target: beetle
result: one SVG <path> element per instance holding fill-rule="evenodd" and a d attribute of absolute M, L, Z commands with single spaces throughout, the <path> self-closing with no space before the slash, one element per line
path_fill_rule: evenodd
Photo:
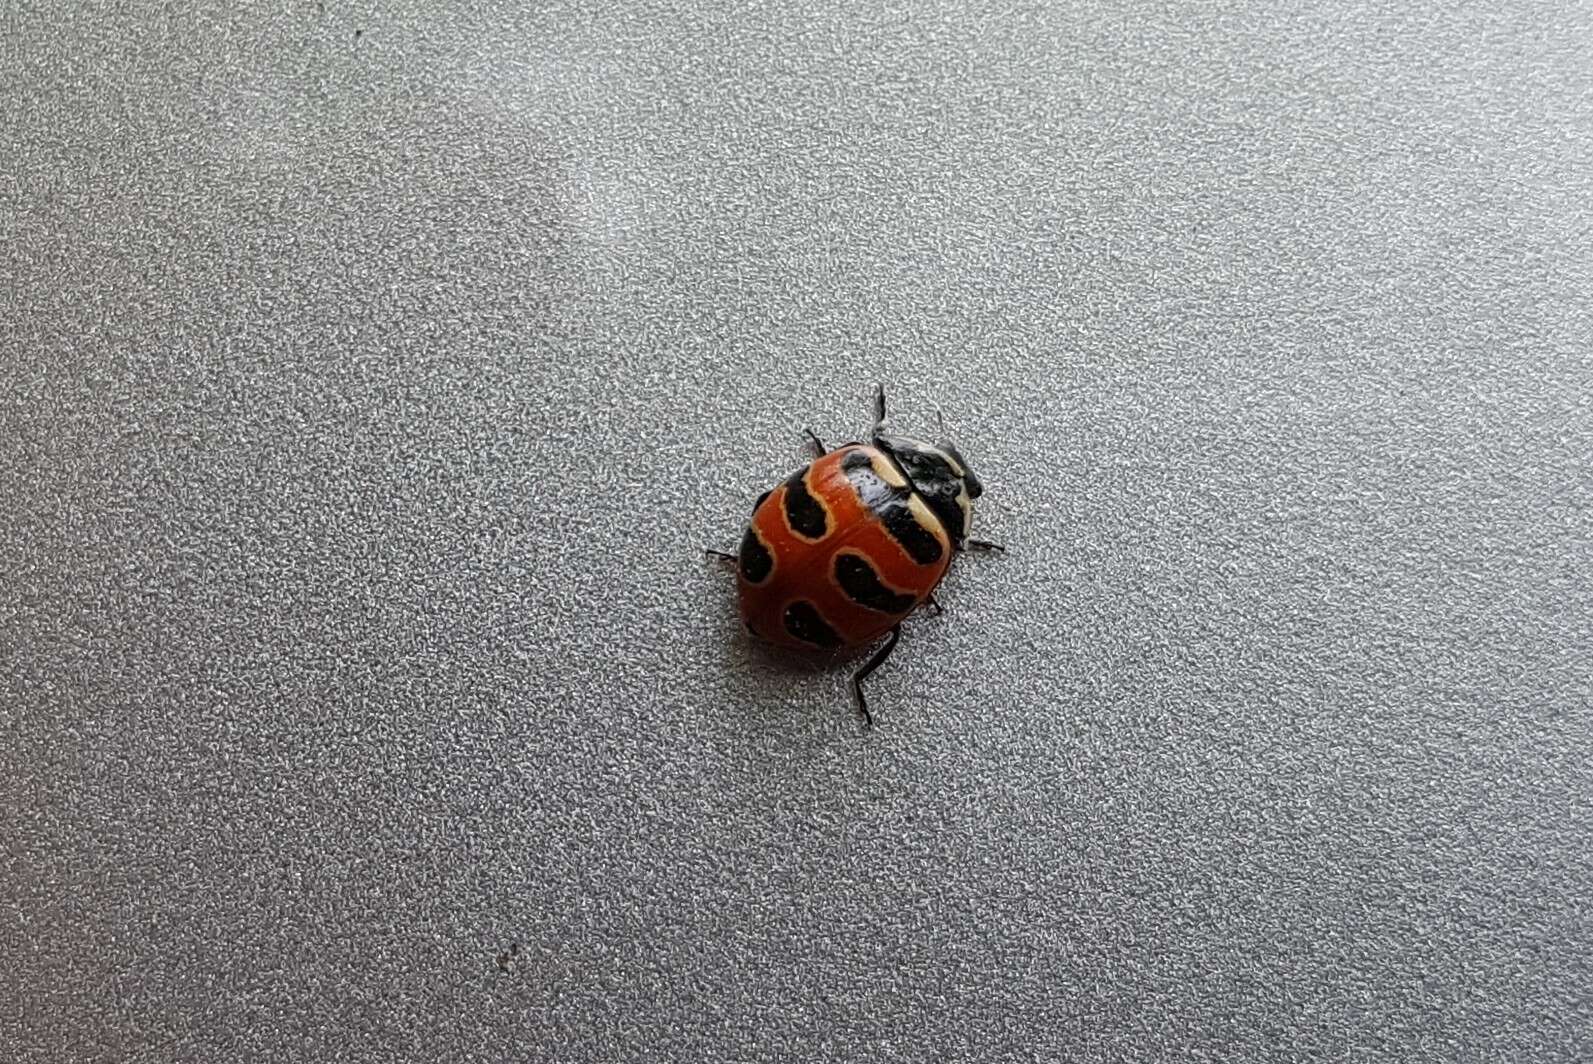
<path fill-rule="evenodd" d="M 851 678 L 851 691 L 866 728 L 874 723 L 861 685 L 896 649 L 903 620 L 922 606 L 941 612 L 932 594 L 946 575 L 954 554 L 970 550 L 1005 551 L 1001 545 L 968 537 L 973 504 L 984 488 L 956 446 L 885 433 L 885 389 L 875 386 L 873 428 L 867 443 L 854 442 L 829 450 L 811 430 L 804 431 L 815 459 L 758 497 L 737 553 L 707 551 L 736 565 L 741 619 L 752 636 L 780 647 L 812 651 L 839 651 L 885 641 Z"/>

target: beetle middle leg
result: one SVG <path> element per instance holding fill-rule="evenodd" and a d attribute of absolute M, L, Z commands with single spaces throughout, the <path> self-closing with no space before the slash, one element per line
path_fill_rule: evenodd
<path fill-rule="evenodd" d="M 1006 553 L 1006 548 L 1002 545 L 989 541 L 974 539 L 966 539 L 963 544 L 963 549 L 969 551 L 993 552 Z"/>
<path fill-rule="evenodd" d="M 810 428 L 805 428 L 803 431 L 809 446 L 813 452 L 815 458 L 823 456 L 828 453 L 828 449 L 819 437 Z"/>
<path fill-rule="evenodd" d="M 852 676 L 851 685 L 856 705 L 864 720 L 865 729 L 872 729 L 873 719 L 867 705 L 867 701 L 861 683 L 886 660 L 895 648 L 900 638 L 900 624 L 890 630 L 886 643 Z"/>
<path fill-rule="evenodd" d="M 734 554 L 710 548 L 704 548 L 704 552 L 705 556 L 717 559 L 732 564 L 738 563 L 738 556 Z"/>

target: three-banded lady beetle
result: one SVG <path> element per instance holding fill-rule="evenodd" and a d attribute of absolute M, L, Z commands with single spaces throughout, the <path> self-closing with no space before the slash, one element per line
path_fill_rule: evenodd
<path fill-rule="evenodd" d="M 967 538 L 974 503 L 983 487 L 955 447 L 884 433 L 885 397 L 879 386 L 874 401 L 875 423 L 868 443 L 850 443 L 829 451 L 812 431 L 806 432 L 816 459 L 759 497 L 737 554 L 709 551 L 737 564 L 741 617 L 752 636 L 783 647 L 825 652 L 860 647 L 886 636 L 886 641 L 854 675 L 850 687 L 866 726 L 873 725 L 861 682 L 887 659 L 898 643 L 902 621 L 921 605 L 940 610 L 931 595 L 947 572 L 954 553 L 970 549 L 1003 550 L 997 544 Z"/>

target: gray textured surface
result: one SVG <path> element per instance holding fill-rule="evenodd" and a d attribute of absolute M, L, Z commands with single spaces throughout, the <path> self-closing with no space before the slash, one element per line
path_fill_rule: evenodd
<path fill-rule="evenodd" d="M 1593 1056 L 1593 524 L 1593 13 L 1586 4 L 1513 5 L 1513 13 L 1389 2 L 1312 15 L 1303 4 L 955 6 L 616 3 L 492 6 L 491 13 L 304 3 L 175 16 L 154 5 L 45 5 L 0 16 L 0 561 L 1 1041 L 18 1062 L 410 1060 L 1586 1060 Z M 860 430 L 876 377 L 911 426 L 942 405 L 990 489 L 979 525 L 1013 553 L 964 563 L 873 688 L 882 728 L 860 738 L 838 672 L 775 666 L 738 641 L 728 582 L 695 552 L 734 540 L 754 494 L 797 461 L 801 425 L 841 438 Z"/>

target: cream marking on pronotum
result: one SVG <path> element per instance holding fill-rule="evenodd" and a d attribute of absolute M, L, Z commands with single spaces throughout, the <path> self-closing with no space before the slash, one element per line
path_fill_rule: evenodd
<path fill-rule="evenodd" d="M 967 468 L 956 456 L 939 446 L 931 446 L 926 449 L 943 460 L 959 480 L 966 476 Z M 969 496 L 964 482 L 960 486 L 956 499 L 963 513 L 963 535 L 965 536 L 971 527 L 972 517 L 972 500 Z"/>
<path fill-rule="evenodd" d="M 952 470 L 959 478 L 966 475 L 966 468 L 952 455 L 939 447 L 930 446 L 925 449 L 944 460 Z"/>

